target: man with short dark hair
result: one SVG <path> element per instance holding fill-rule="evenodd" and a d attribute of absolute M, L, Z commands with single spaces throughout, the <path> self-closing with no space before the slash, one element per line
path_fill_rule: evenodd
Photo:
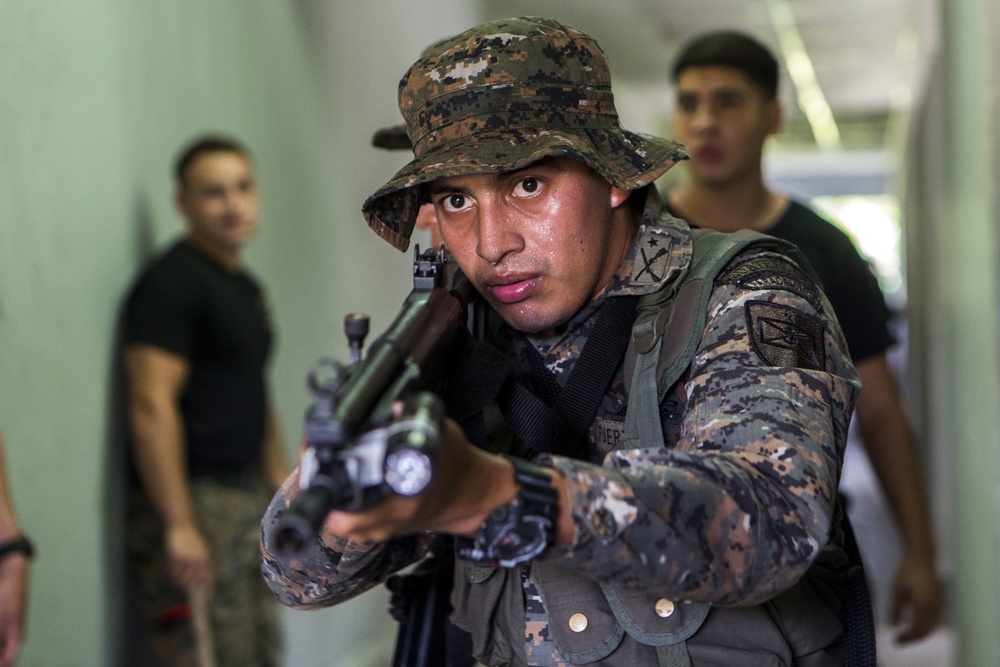
<path fill-rule="evenodd" d="M 214 645 L 214 664 L 247 667 L 277 665 L 281 641 L 273 599 L 260 579 L 257 552 L 259 517 L 271 494 L 287 475 L 277 421 L 269 400 L 264 373 L 272 342 L 272 325 L 263 291 L 242 265 L 241 253 L 257 228 L 259 197 L 250 155 L 237 141 L 211 136 L 192 143 L 177 160 L 175 206 L 187 225 L 187 234 L 143 271 L 130 291 L 124 309 L 123 334 L 131 426 L 131 450 L 137 484 L 129 506 L 129 545 L 142 609 L 149 620 L 155 665 L 196 665 Z"/>
<path fill-rule="evenodd" d="M 512 366 L 511 393 L 519 387 L 550 407 L 557 417 L 546 437 L 510 418 L 526 414 L 501 393 L 495 401 L 507 424 L 489 418 L 485 448 L 473 446 L 457 422 L 445 419 L 434 479 L 420 496 L 389 496 L 362 512 L 331 511 L 315 540 L 294 554 L 281 551 L 273 530 L 300 492 L 298 476 L 290 477 L 274 498 L 263 523 L 263 570 L 282 602 L 301 609 L 328 606 L 358 595 L 422 556 L 431 532 L 455 535 L 458 543 L 452 621 L 471 633 L 475 658 L 487 665 L 649 667 L 669 665 L 842 664 L 843 592 L 849 573 L 839 528 L 836 485 L 857 379 L 823 294 L 775 240 L 754 237 L 733 246 L 726 234 L 696 235 L 681 221 L 664 215 L 653 181 L 686 155 L 678 143 L 622 129 L 615 109 L 607 60 L 593 38 L 549 18 L 517 18 L 489 22 L 429 47 L 400 81 L 400 102 L 415 158 L 366 201 L 362 210 L 372 230 L 403 251 L 423 205 L 432 203 L 444 244 L 491 311 L 486 335 Z M 666 323 L 664 300 L 703 322 L 685 332 Z M 692 353 L 660 375 L 657 366 L 687 341 Z M 693 306 L 683 285 L 706 297 L 702 307 Z M 710 261 L 705 242 L 730 249 Z"/>
<path fill-rule="evenodd" d="M 699 35 L 684 46 L 674 62 L 672 73 L 676 99 L 674 118 L 675 137 L 689 148 L 688 180 L 668 193 L 669 210 L 696 226 L 729 232 L 748 228 L 791 241 L 799 247 L 816 272 L 837 315 L 863 386 L 856 408 L 859 433 L 901 528 L 905 552 L 896 574 L 891 605 L 892 621 L 904 624 L 898 639 L 904 643 L 924 637 L 937 625 L 942 597 L 935 569 L 934 542 L 924 495 L 914 437 L 886 356 L 894 340 L 888 328 L 889 313 L 874 275 L 848 236 L 804 205 L 769 189 L 763 181 L 762 160 L 765 139 L 781 130 L 782 110 L 777 97 L 779 74 L 777 58 L 762 44 L 744 33 L 723 31 Z"/>

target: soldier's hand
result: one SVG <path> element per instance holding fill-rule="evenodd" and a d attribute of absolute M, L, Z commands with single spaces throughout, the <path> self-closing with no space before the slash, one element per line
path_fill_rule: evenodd
<path fill-rule="evenodd" d="M 932 561 L 907 552 L 902 559 L 894 581 L 891 615 L 891 620 L 894 625 L 902 625 L 901 631 L 897 634 L 896 642 L 905 643 L 916 641 L 928 635 L 938 623 L 940 617 L 942 601 L 941 591 Z"/>
<path fill-rule="evenodd" d="M 210 592 L 213 579 L 211 556 L 206 543 L 198 529 L 192 525 L 185 524 L 166 528 L 166 547 L 169 573 L 174 582 L 185 589 L 197 587 Z"/>
<path fill-rule="evenodd" d="M 503 458 L 480 450 L 467 441 L 460 426 L 451 419 L 446 419 L 442 428 L 438 465 L 433 480 L 426 490 L 417 496 L 408 497 L 392 495 L 385 498 L 372 508 L 358 513 L 334 511 L 327 515 L 323 527 L 332 534 L 358 541 L 379 542 L 395 537 L 427 531 L 442 532 L 461 535 L 472 535 L 492 509 L 513 499 L 517 492 L 511 464 Z"/>

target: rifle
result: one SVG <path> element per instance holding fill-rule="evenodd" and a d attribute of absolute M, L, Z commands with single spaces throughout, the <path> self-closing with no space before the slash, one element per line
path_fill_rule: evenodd
<path fill-rule="evenodd" d="M 274 544 L 285 553 L 297 553 L 314 539 L 325 516 L 332 510 L 360 511 L 372 506 L 388 494 L 415 495 L 423 491 L 434 477 L 440 428 L 446 410 L 440 397 L 462 338 L 458 335 L 469 323 L 470 305 L 476 292 L 467 279 L 458 271 L 449 290 L 446 255 L 431 248 L 421 254 L 418 245 L 414 253 L 414 286 L 388 330 L 372 344 L 362 359 L 362 346 L 368 331 L 368 317 L 356 314 L 345 317 L 345 330 L 351 346 L 352 364 L 346 367 L 331 359 L 321 359 L 310 371 L 309 384 L 315 399 L 306 414 L 306 448 L 300 464 L 300 493 L 275 527 Z"/>

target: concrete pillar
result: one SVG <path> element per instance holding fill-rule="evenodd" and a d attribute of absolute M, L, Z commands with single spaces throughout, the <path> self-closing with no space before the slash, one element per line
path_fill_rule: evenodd
<path fill-rule="evenodd" d="M 940 237 L 942 299 L 939 315 L 944 321 L 941 351 L 944 375 L 936 379 L 943 402 L 939 407 L 950 441 L 936 444 L 950 452 L 950 486 L 953 503 L 951 522 L 954 570 L 951 607 L 958 640 L 958 664 L 964 666 L 996 665 L 1000 659 L 1000 520 L 998 516 L 1000 472 L 1000 375 L 998 371 L 997 210 L 995 193 L 998 171 L 996 159 L 998 115 L 994 103 L 999 72 L 995 42 L 997 20 L 989 0 L 951 0 L 940 4 L 943 18 L 944 189 L 943 218 L 934 223 L 944 227 Z"/>

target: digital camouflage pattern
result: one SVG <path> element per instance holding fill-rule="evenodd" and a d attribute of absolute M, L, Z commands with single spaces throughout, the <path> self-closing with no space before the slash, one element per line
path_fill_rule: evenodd
<path fill-rule="evenodd" d="M 294 555 L 287 555 L 278 550 L 272 539 L 272 533 L 286 510 L 299 493 L 297 468 L 274 496 L 263 518 L 261 529 L 261 569 L 264 577 L 273 592 L 284 605 L 297 609 L 315 609 L 331 606 L 356 596 L 378 585 L 398 570 L 417 561 L 428 553 L 429 539 L 417 537 L 408 537 L 385 543 L 371 543 L 355 542 L 333 535 L 322 528 L 311 546 Z"/>
<path fill-rule="evenodd" d="M 687 155 L 679 143 L 622 129 L 612 95 L 610 70 L 604 53 L 591 37 L 548 18 L 514 18 L 486 23 L 429 47 L 403 77 L 399 87 L 399 104 L 416 157 L 364 203 L 362 212 L 372 229 L 400 250 L 406 250 L 423 194 L 420 185 L 441 177 L 516 170 L 550 156 L 567 156 L 584 162 L 616 186 L 630 191 L 652 182 Z"/>
<path fill-rule="evenodd" d="M 794 585 L 814 563 L 838 570 L 847 564 L 835 523 L 835 499 L 849 419 L 860 385 L 830 307 L 806 277 L 780 255 L 756 252 L 733 261 L 736 268 L 719 278 L 710 302 L 707 324 L 692 363 L 673 391 L 674 405 L 662 413 L 665 429 L 676 433 L 664 449 L 621 449 L 627 400 L 623 368 L 619 368 L 591 429 L 589 447 L 579 460 L 549 455 L 536 460 L 563 474 L 570 490 L 576 531 L 573 547 L 548 550 L 542 557 L 602 583 L 654 592 L 668 599 L 743 606 L 764 601 Z M 277 555 L 267 535 L 296 492 L 293 481 L 274 500 L 264 520 L 264 575 L 284 603 L 303 608 L 332 605 L 375 586 L 395 570 L 421 556 L 420 545 L 410 538 L 382 544 L 352 544 L 327 535 L 308 552 L 292 559 Z M 560 339 L 517 343 L 541 348 L 558 383 L 564 383 L 604 302 L 617 295 L 649 293 L 677 279 L 691 258 L 691 242 L 685 223 L 659 214 L 662 203 L 652 187 L 640 231 L 610 287 L 576 317 Z M 525 649 L 539 665 L 563 665 L 550 640 L 546 615 L 533 586 L 528 581 Z M 795 363 L 774 367 L 774 358 Z M 491 617 L 485 610 L 477 610 L 479 619 Z M 764 307 L 770 322 L 760 320 Z"/>
<path fill-rule="evenodd" d="M 258 574 L 259 564 L 257 553 L 260 514 L 268 504 L 271 492 L 261 478 L 255 478 L 239 484 L 218 482 L 210 479 L 196 478 L 191 480 L 192 499 L 199 524 L 212 555 L 214 585 L 208 613 L 217 667 L 278 667 L 282 653 L 282 639 L 276 601 Z M 168 575 L 163 523 L 146 495 L 136 488 L 130 496 L 128 511 L 128 548 L 132 558 L 137 603 L 149 622 L 151 648 L 150 667 L 197 667 L 201 665 L 191 608 L 186 593 L 176 585 Z"/>

